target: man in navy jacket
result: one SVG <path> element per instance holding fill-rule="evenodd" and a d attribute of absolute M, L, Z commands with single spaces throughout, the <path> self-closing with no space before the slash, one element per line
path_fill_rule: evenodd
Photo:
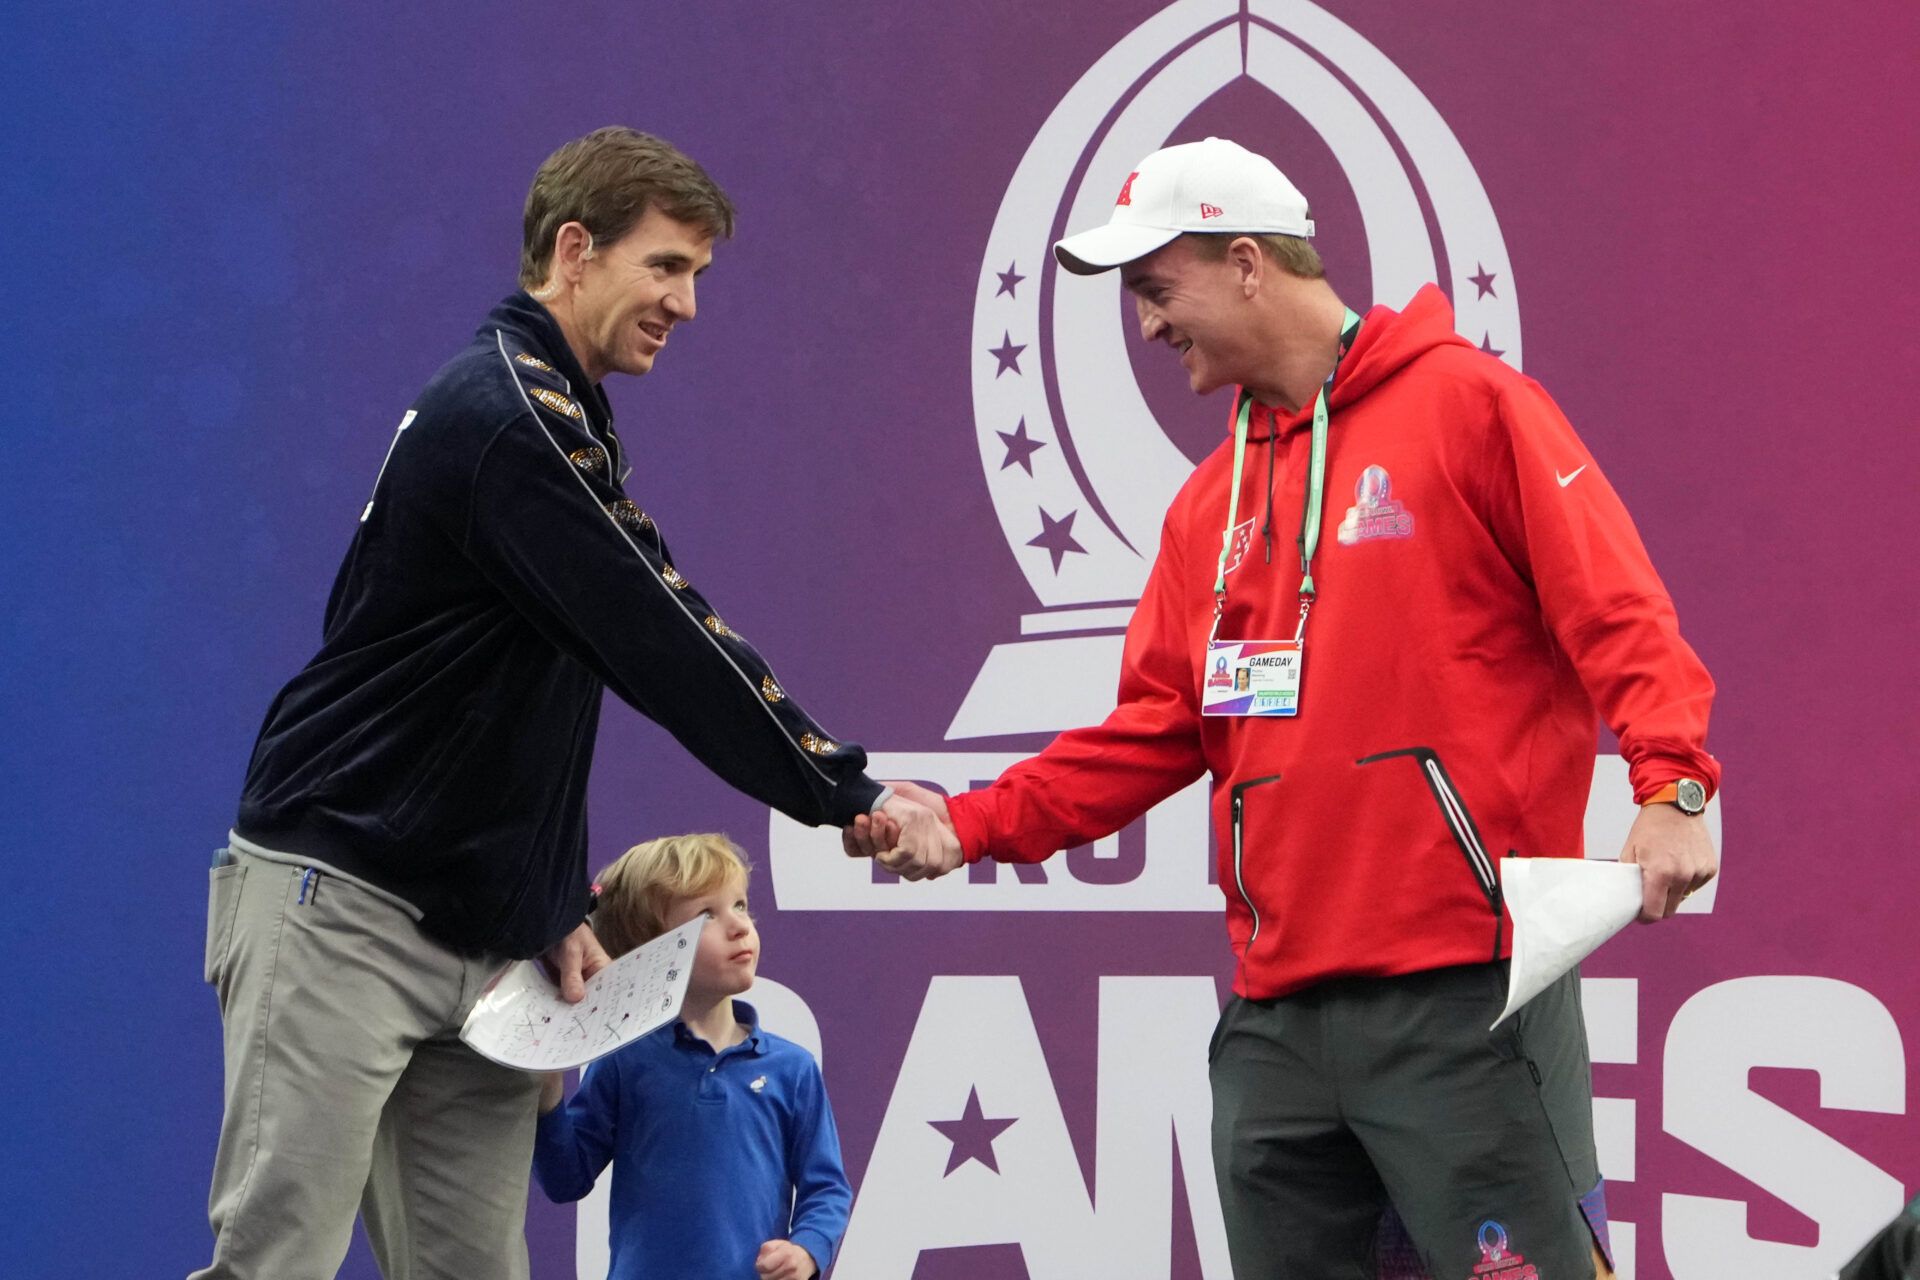
<path fill-rule="evenodd" d="M 585 793 L 603 688 L 610 688 L 733 785 L 804 823 L 841 825 L 880 809 L 903 825 L 902 851 L 952 843 L 933 815 L 867 778 L 862 748 L 833 738 L 790 699 L 766 664 L 676 568 L 660 530 L 624 487 L 631 471 L 598 383 L 609 373 L 648 373 L 677 326 L 695 316 L 695 279 L 734 224 L 732 204 L 699 166 L 667 143 L 628 129 L 603 129 L 564 146 L 542 165 L 527 199 L 520 284 L 404 413 L 329 599 L 321 649 L 269 708 L 248 771 L 235 828 L 212 876 L 205 974 L 220 995 L 226 1050 L 226 1105 L 210 1201 L 216 1256 L 196 1277 L 330 1277 L 338 1269 L 358 1206 L 386 1274 L 459 1274 L 472 1280 L 527 1275 L 524 1214 L 538 1079 L 485 1061 L 456 1036 L 488 976 L 507 958 L 542 957 L 570 1000 L 606 959 L 587 927 Z"/>

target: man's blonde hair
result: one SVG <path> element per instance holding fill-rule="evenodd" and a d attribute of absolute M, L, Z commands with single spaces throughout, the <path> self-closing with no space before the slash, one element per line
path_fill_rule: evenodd
<path fill-rule="evenodd" d="M 634 846 L 598 875 L 599 900 L 592 918 L 593 929 L 611 958 L 620 956 L 664 933 L 666 913 L 674 899 L 701 896 L 718 890 L 736 877 L 744 884 L 752 866 L 741 848 L 722 833 L 701 833 L 663 837 Z"/>
<path fill-rule="evenodd" d="M 1231 242 L 1244 235 L 1257 241 L 1268 259 L 1291 275 L 1307 279 L 1325 278 L 1324 266 L 1317 251 L 1307 239 L 1298 236 L 1246 232 L 1242 233 L 1186 233 L 1186 237 L 1204 260 L 1215 262 L 1224 260 Z"/>

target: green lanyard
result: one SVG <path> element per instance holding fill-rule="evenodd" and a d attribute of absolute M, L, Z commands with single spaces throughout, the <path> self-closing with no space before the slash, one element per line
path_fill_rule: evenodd
<path fill-rule="evenodd" d="M 1362 318 L 1350 309 L 1345 310 L 1335 365 L 1317 394 L 1313 406 L 1310 459 L 1300 542 L 1302 578 L 1299 589 L 1301 608 L 1295 643 L 1303 641 L 1306 619 L 1316 592 L 1310 566 L 1317 549 L 1323 512 L 1325 464 L 1329 423 L 1328 399 L 1340 363 L 1356 340 Z M 1216 604 L 1213 631 L 1216 636 L 1226 601 L 1226 568 L 1233 540 L 1253 398 L 1251 393 L 1243 390 L 1236 419 L 1232 481 L 1228 513 L 1214 587 Z M 1277 431 L 1269 442 L 1269 448 L 1277 448 Z"/>

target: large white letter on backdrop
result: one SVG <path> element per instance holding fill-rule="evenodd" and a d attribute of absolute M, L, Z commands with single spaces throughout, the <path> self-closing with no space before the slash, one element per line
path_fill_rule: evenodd
<path fill-rule="evenodd" d="M 1812 1218 L 1819 1225 L 1819 1243 L 1811 1247 L 1751 1238 L 1744 1201 L 1668 1193 L 1663 1198 L 1662 1240 L 1674 1280 L 1797 1280 L 1828 1274 L 1904 1206 L 1902 1183 L 1822 1132 L 1748 1089 L 1748 1072 L 1755 1067 L 1799 1068 L 1819 1073 L 1822 1107 L 1896 1114 L 1905 1111 L 1905 1057 L 1896 1025 L 1885 1007 L 1868 992 L 1839 980 L 1802 976 L 1758 976 L 1722 982 L 1695 994 L 1677 1013 L 1667 1039 L 1663 1073 L 1665 1130 Z"/>
<path fill-rule="evenodd" d="M 1086 1274 L 1084 1243 L 1094 1238 L 1092 1207 L 1018 977 L 938 977 L 932 979 L 859 1192 L 835 1274 L 841 1280 L 894 1280 L 911 1275 L 921 1249 L 1008 1243 L 1020 1244 L 1033 1280 Z M 933 1125 L 961 1118 L 973 1099 L 985 1120 L 1013 1120 L 990 1140 L 997 1172 L 975 1158 L 948 1169 L 957 1145 Z"/>
<path fill-rule="evenodd" d="M 1211 1156 L 1211 1100 L 1205 1052 L 1219 1013 L 1213 980 L 1205 977 L 1103 977 L 1100 984 L 1096 1177 L 1096 1212 L 1103 1248 L 1111 1250 L 1101 1274 L 1170 1275 L 1175 1146 L 1205 1280 L 1233 1280 Z"/>
<path fill-rule="evenodd" d="M 1177 1141 L 1204 1276 L 1225 1280 L 1230 1274 L 1209 1152 L 1210 1104 L 1204 1052 L 1219 1006 L 1209 978 L 1102 978 L 1099 1017 L 1096 1183 L 1103 1192 L 1095 1212 L 1018 977 L 935 977 L 928 992 L 861 1186 L 836 1274 L 839 1280 L 897 1280 L 912 1273 L 921 1250 L 1011 1243 L 1020 1246 L 1031 1280 L 1079 1280 L 1087 1275 L 1166 1274 L 1170 1268 L 1174 1145 Z M 994 1169 L 978 1159 L 953 1160 L 981 1146 L 959 1143 L 938 1127 L 973 1114 L 990 1137 Z"/>

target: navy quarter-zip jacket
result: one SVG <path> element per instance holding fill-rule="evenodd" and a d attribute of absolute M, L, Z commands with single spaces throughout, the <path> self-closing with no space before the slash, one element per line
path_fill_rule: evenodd
<path fill-rule="evenodd" d="M 622 488 L 628 469 L 603 393 L 585 377 L 550 313 L 522 291 L 497 305 L 473 340 L 429 382 L 397 432 L 329 597 L 321 649 L 270 706 L 249 764 L 236 830 L 259 845 L 315 859 L 389 890 L 420 909 L 423 929 L 460 952 L 534 956 L 580 925 L 588 907 L 585 795 L 603 687 L 661 725 L 718 776 L 803 823 L 845 825 L 880 798 L 859 746 L 834 740 L 786 695 L 763 660 L 675 569 L 658 527 Z"/>

